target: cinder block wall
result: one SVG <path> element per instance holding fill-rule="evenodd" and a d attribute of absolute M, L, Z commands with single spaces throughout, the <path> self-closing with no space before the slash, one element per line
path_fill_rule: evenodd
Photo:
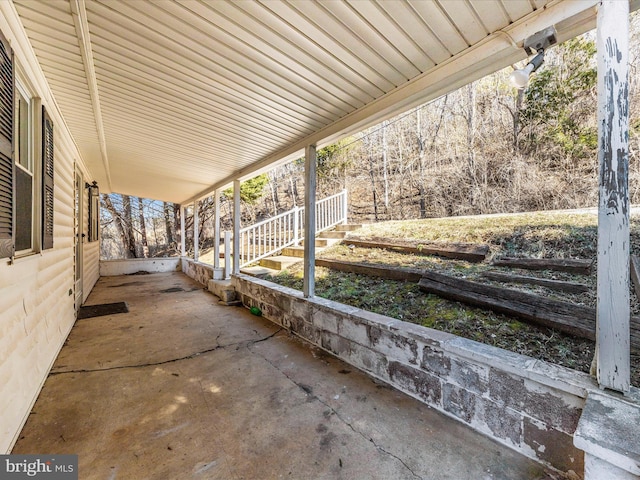
<path fill-rule="evenodd" d="M 349 363 L 506 445 L 526 455 L 564 472 L 573 471 L 582 476 L 584 468 L 583 452 L 573 447 L 573 437 L 588 391 L 597 388 L 593 379 L 588 375 L 442 332 L 411 324 L 320 298 L 304 299 L 301 292 L 248 276 L 239 275 L 234 277 L 236 291 L 246 306 L 258 306 L 265 317 Z"/>

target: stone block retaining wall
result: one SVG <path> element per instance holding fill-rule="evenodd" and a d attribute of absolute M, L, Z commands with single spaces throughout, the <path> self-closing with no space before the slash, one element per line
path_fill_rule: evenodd
<path fill-rule="evenodd" d="M 581 476 L 584 469 L 584 453 L 573 445 L 573 436 L 580 418 L 588 391 L 597 389 L 595 382 L 589 375 L 439 331 L 419 326 L 321 298 L 304 299 L 301 292 L 241 274 L 233 278 L 237 294 L 246 306 L 258 306 L 266 318 L 360 369 L 510 447 L 526 455 L 564 472 L 574 471 Z"/>
<path fill-rule="evenodd" d="M 185 257 L 181 257 L 182 267 L 182 271 L 187 275 L 206 287 L 208 283 L 214 276 L 214 270 L 213 266 L 203 263 L 195 262 L 191 259 Z"/>

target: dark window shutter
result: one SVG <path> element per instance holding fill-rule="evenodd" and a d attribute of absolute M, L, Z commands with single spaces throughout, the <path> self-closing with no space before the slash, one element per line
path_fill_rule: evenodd
<path fill-rule="evenodd" d="M 14 198 L 15 214 L 15 222 L 16 228 L 14 229 L 15 251 L 19 251 L 32 248 L 32 229 L 33 207 L 33 179 L 31 175 L 20 168 L 16 168 L 15 175 L 16 194 Z"/>
<path fill-rule="evenodd" d="M 13 54 L 8 42 L 0 31 L 0 258 L 13 257 L 14 249 L 14 180 L 13 141 L 14 95 L 14 77 Z"/>
<path fill-rule="evenodd" d="M 43 189 L 42 196 L 43 206 L 42 210 L 43 214 L 42 219 L 43 245 L 43 249 L 48 249 L 53 248 L 54 210 L 54 134 L 53 123 L 43 106 L 42 121 L 43 119 L 42 144 L 42 159 L 43 163 L 42 172 L 43 177 L 42 182 Z"/>

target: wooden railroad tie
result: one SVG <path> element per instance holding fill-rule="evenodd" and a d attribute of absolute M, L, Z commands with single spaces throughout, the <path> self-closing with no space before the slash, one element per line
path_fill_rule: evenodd
<path fill-rule="evenodd" d="M 445 243 L 416 243 L 411 245 L 399 243 L 395 243 L 381 242 L 373 240 L 359 239 L 350 237 L 344 240 L 344 244 L 367 248 L 377 248 L 415 254 L 426 255 L 433 255 L 447 258 L 463 260 L 471 262 L 480 262 L 484 261 L 489 251 L 489 245 Z"/>
<path fill-rule="evenodd" d="M 590 275 L 593 261 L 582 259 L 549 259 L 527 258 L 520 258 L 504 257 L 502 258 L 493 260 L 492 265 L 533 270 L 549 270 L 560 271 L 579 274 Z"/>
<path fill-rule="evenodd" d="M 583 338 L 595 340 L 596 312 L 594 308 L 569 303 L 519 291 L 474 282 L 430 271 L 425 273 L 419 283 L 419 288 L 425 292 L 435 294 L 441 297 L 492 310 L 496 312 L 516 317 L 530 323 L 552 328 Z M 630 318 L 630 343 L 632 351 L 640 352 L 640 318 L 635 316 Z"/>

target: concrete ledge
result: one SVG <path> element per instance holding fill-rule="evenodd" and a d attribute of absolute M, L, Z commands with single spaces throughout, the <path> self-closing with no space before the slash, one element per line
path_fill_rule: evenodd
<path fill-rule="evenodd" d="M 158 273 L 180 271 L 181 267 L 181 262 L 179 257 L 169 257 L 165 258 L 148 258 L 134 259 L 100 260 L 100 276 L 107 276 L 128 275 L 140 272 Z"/>
<path fill-rule="evenodd" d="M 219 268 L 215 268 L 211 265 L 199 262 L 196 262 L 192 259 L 185 257 L 181 257 L 181 261 L 182 271 L 189 276 L 207 288 L 209 280 L 216 279 L 216 280 L 224 278 L 224 269 Z"/>
<path fill-rule="evenodd" d="M 585 480 L 604 479 L 619 480 L 636 479 L 640 478 L 640 410 L 640 404 L 592 390 L 588 395 L 586 403 L 574 437 L 574 445 L 586 453 Z"/>
<path fill-rule="evenodd" d="M 240 299 L 245 305 L 259 307 L 266 318 L 360 369 L 521 453 L 563 472 L 580 476 L 584 470 L 584 453 L 574 445 L 573 438 L 588 392 L 598 389 L 595 382 L 589 375 L 439 331 L 430 329 L 320 298 L 305 299 L 301 292 L 263 280 L 240 274 L 232 278 Z"/>
<path fill-rule="evenodd" d="M 208 290 L 215 295 L 220 298 L 220 302 L 227 305 L 233 305 L 237 300 L 236 292 L 231 280 L 219 280 L 213 279 L 208 281 Z"/>

